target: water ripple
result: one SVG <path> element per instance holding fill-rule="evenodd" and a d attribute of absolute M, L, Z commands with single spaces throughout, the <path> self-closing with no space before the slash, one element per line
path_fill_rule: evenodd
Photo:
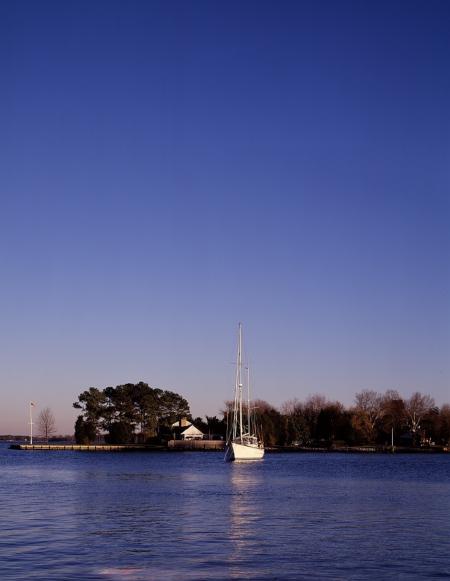
<path fill-rule="evenodd" d="M 221 454 L 129 454 L 23 453 L 0 447 L 0 519 L 0 578 L 44 580 L 87 579 L 97 580 L 226 579 L 421 579 L 450 577 L 450 456 L 404 456 L 300 454 L 268 456 L 263 462 L 244 464 L 224 464 Z"/>

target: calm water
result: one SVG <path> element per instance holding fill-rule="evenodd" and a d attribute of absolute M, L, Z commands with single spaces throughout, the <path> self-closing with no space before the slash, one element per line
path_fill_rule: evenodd
<path fill-rule="evenodd" d="M 450 456 L 413 456 L 314 454 L 268 455 L 263 462 L 248 464 L 224 464 L 221 453 L 115 454 L 60 452 L 19 452 L 0 447 L 0 579 L 93 579 L 97 580 L 228 579 L 425 579 L 450 577 Z"/>

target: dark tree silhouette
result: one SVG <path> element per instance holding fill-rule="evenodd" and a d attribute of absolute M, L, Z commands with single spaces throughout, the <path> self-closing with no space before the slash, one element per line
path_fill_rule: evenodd
<path fill-rule="evenodd" d="M 75 408 L 82 410 L 75 427 L 76 440 L 82 442 L 94 441 L 99 432 L 105 433 L 105 440 L 114 444 L 138 442 L 144 443 L 157 436 L 166 433 L 170 433 L 170 427 L 176 421 L 184 417 L 190 418 L 189 402 L 180 395 L 171 391 L 152 388 L 143 381 L 136 384 L 130 383 L 106 388 L 102 390 L 92 387 L 80 394 L 77 401 L 73 404 Z"/>

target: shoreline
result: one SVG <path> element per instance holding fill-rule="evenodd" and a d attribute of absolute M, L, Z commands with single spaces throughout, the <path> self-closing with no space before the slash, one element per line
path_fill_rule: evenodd
<path fill-rule="evenodd" d="M 36 451 L 40 452 L 49 451 L 97 452 L 218 452 L 223 452 L 225 445 L 223 441 L 200 441 L 196 442 L 172 441 L 165 445 L 151 445 L 139 444 L 119 445 L 97 444 L 88 445 L 68 444 L 10 444 L 9 449 L 21 451 Z M 448 448 L 442 447 L 425 448 L 387 447 L 374 447 L 367 446 L 327 448 L 313 447 L 314 448 L 281 446 L 279 447 L 269 447 L 265 449 L 267 454 L 292 453 L 296 454 L 307 453 L 322 453 L 368 454 L 449 454 Z"/>

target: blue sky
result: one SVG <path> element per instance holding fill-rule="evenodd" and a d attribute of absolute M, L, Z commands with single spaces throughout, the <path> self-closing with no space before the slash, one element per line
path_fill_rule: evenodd
<path fill-rule="evenodd" d="M 0 294 L 1 316 L 0 355 L 0 433 L 27 431 L 27 401 L 53 408 L 60 431 L 71 432 L 75 415 L 70 406 L 83 389 L 140 380 L 184 394 L 195 415 L 216 414 L 231 394 L 237 322 L 242 321 L 254 378 L 254 394 L 276 405 L 317 392 L 349 405 L 360 389 L 397 389 L 406 397 L 416 390 L 432 394 L 439 404 L 450 400 L 450 111 L 450 4 L 445 1 L 309 2 L 87 2 L 0 2 L 0 159 Z"/>

